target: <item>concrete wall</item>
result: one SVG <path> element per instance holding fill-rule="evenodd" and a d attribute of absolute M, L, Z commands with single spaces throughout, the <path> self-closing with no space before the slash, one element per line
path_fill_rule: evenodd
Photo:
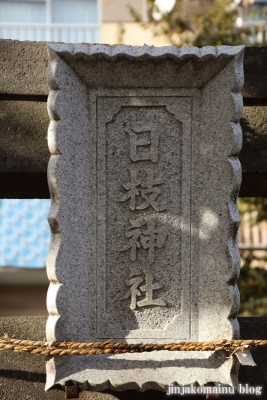
<path fill-rule="evenodd" d="M 111 44 L 120 44 L 135 45 L 140 46 L 145 44 L 149 45 L 158 46 L 167 46 L 171 44 L 166 37 L 162 36 L 154 36 L 153 30 L 144 28 L 139 24 L 135 22 L 127 22 L 123 23 L 113 22 L 104 22 L 101 27 L 101 39 L 102 43 Z"/>
<path fill-rule="evenodd" d="M 129 10 L 129 6 L 133 7 L 140 16 L 144 19 L 146 18 L 147 2 L 146 0 L 102 0 L 102 20 L 104 23 L 109 22 L 133 22 L 134 20 Z"/>

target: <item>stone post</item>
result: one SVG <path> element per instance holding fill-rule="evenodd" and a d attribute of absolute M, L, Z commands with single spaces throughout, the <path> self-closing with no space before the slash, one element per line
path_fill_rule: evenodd
<path fill-rule="evenodd" d="M 241 177 L 241 169 L 237 156 L 241 148 L 242 134 L 239 122 L 242 110 L 243 47 L 164 48 L 96 45 L 49 44 L 48 49 L 50 59 L 48 73 L 50 88 L 48 107 L 50 118 L 48 139 L 51 156 L 48 169 L 48 177 L 52 203 L 49 219 L 52 235 L 47 265 L 49 277 L 47 340 L 66 341 L 105 341 L 112 338 L 116 342 L 139 343 L 176 343 L 180 341 L 205 341 L 238 338 L 239 328 L 236 316 L 239 305 L 239 293 L 235 283 L 239 272 L 239 254 L 236 241 L 239 218 L 236 203 Z M 154 389 L 165 390 L 166 385 L 215 382 L 237 385 L 237 361 L 223 353 L 154 351 L 147 353 L 62 357 L 50 359 L 47 364 L 47 389 L 70 380 L 77 382 L 85 389 L 95 390 Z"/>

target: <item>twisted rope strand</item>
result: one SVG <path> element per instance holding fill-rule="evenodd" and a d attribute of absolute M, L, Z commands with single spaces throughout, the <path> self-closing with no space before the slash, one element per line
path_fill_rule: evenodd
<path fill-rule="evenodd" d="M 229 353 L 234 353 L 245 350 L 252 350 L 258 348 L 267 346 L 267 340 L 229 340 L 223 339 L 215 341 L 205 342 L 185 342 L 166 344 L 139 344 L 117 343 L 111 343 L 111 339 L 105 342 L 91 342 L 87 343 L 73 342 L 51 342 L 41 341 L 21 340 L 10 338 L 6 335 L 0 338 L 0 350 L 6 350 L 25 353 L 48 355 L 83 355 L 106 354 L 115 354 L 156 351 L 162 350 L 173 351 L 225 351 Z"/>

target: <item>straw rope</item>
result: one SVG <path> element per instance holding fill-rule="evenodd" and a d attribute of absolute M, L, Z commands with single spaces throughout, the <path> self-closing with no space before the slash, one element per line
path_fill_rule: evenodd
<path fill-rule="evenodd" d="M 91 342 L 87 343 L 71 342 L 50 342 L 42 341 L 20 340 L 12 338 L 10 339 L 6 333 L 0 340 L 0 350 L 6 350 L 24 353 L 47 355 L 84 355 L 107 354 L 135 353 L 164 350 L 171 351 L 225 351 L 229 353 L 234 353 L 245 350 L 252 350 L 258 348 L 267 346 L 267 340 L 230 340 L 222 339 L 217 341 L 203 342 L 185 342 L 166 344 L 139 344 L 117 343 L 111 343 L 111 339 L 105 342 Z"/>

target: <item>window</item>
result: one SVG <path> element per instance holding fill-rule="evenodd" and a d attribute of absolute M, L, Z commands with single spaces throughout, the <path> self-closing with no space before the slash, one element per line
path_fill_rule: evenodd
<path fill-rule="evenodd" d="M 45 23 L 45 1 L 36 1 L 32 2 L 28 1 L 12 1 L 0 1 L 0 22 L 15 23 Z"/>
<path fill-rule="evenodd" d="M 0 0 L 0 38 L 5 39 L 31 40 L 40 41 L 86 42 L 99 42 L 100 30 L 100 0 Z"/>

